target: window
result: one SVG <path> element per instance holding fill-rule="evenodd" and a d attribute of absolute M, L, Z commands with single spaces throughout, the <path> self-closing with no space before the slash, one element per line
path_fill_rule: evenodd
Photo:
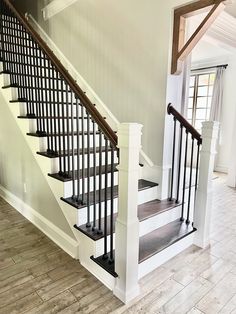
<path fill-rule="evenodd" d="M 202 73 L 192 72 L 190 79 L 189 96 L 188 108 L 187 115 L 187 120 L 199 131 L 201 131 L 202 122 L 209 120 L 214 85 L 216 73 L 215 70 L 207 73 Z"/>

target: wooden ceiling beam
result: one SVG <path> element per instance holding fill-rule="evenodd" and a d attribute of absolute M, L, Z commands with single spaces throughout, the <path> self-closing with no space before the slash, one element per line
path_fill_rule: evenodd
<path fill-rule="evenodd" d="M 182 63 L 192 51 L 197 44 L 204 35 L 215 20 L 219 15 L 225 8 L 225 5 L 232 2 L 231 0 L 226 1 L 224 0 L 201 0 L 196 2 L 195 2 L 176 9 L 174 13 L 174 27 L 173 36 L 172 59 L 172 63 L 171 74 L 180 74 L 182 70 Z M 209 10 L 210 5 L 211 7 L 210 11 L 199 26 L 189 40 L 185 44 L 186 28 L 186 19 L 190 16 L 192 16 L 206 10 Z"/>

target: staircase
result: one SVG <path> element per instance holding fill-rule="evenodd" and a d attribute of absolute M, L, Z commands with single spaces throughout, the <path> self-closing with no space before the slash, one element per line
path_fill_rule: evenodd
<path fill-rule="evenodd" d="M 113 290 L 119 277 L 116 265 L 116 244 L 118 240 L 115 228 L 119 209 L 118 199 L 120 195 L 119 166 L 122 151 L 118 147 L 117 130 L 112 130 L 106 121 L 106 117 L 102 116 L 59 61 L 26 20 L 8 0 L 0 0 L 1 10 L 0 25 L 1 35 L 1 68 L 0 81 L 2 92 L 7 104 L 53 192 L 79 244 L 79 252 L 77 257 L 83 265 Z M 139 241 L 138 280 L 192 244 L 195 230 L 193 223 L 195 198 L 198 185 L 199 153 L 202 140 L 200 134 L 169 104 L 168 113 L 173 116 L 173 127 L 172 168 L 169 198 L 164 200 L 157 199 L 159 184 L 138 178 L 138 201 L 137 214 L 139 222 Z"/>

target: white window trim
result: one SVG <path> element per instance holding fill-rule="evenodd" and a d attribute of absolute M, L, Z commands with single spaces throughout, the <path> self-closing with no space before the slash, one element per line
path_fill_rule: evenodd
<path fill-rule="evenodd" d="M 55 15 L 62 11 L 66 8 L 78 1 L 79 0 L 55 0 L 42 9 L 43 15 L 44 20 L 48 20 L 49 19 Z"/>

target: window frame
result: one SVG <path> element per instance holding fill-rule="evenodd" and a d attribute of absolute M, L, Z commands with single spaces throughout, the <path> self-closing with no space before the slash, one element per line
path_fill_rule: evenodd
<path fill-rule="evenodd" d="M 216 68 L 211 68 L 213 69 L 201 70 L 195 70 L 191 71 L 190 75 L 190 79 L 192 78 L 191 77 L 195 76 L 194 84 L 192 87 L 190 82 L 189 84 L 189 91 L 190 93 L 190 88 L 193 88 L 193 96 L 188 95 L 187 117 L 187 119 L 195 128 L 199 130 L 196 126 L 196 121 L 200 120 L 204 121 L 203 120 L 204 119 L 198 119 L 196 118 L 197 114 L 197 109 L 201 109 L 205 110 L 205 121 L 207 121 L 207 112 L 211 107 L 211 103 L 209 106 L 209 98 L 211 97 L 212 100 L 212 95 L 210 95 L 210 89 L 212 86 L 214 90 L 215 78 L 213 84 L 210 84 L 210 78 L 212 74 L 216 74 Z M 208 75 L 208 84 L 206 85 L 199 85 L 199 77 L 204 75 Z M 200 87 L 207 87 L 207 92 L 206 96 L 198 96 L 199 91 L 198 91 Z M 201 98 L 205 98 L 207 101 L 206 106 L 202 107 L 198 107 L 198 99 Z M 192 114 L 190 119 L 188 115 L 188 113 L 189 115 L 189 110 L 192 110 Z M 192 99 L 192 107 L 190 107 L 190 99 Z"/>

